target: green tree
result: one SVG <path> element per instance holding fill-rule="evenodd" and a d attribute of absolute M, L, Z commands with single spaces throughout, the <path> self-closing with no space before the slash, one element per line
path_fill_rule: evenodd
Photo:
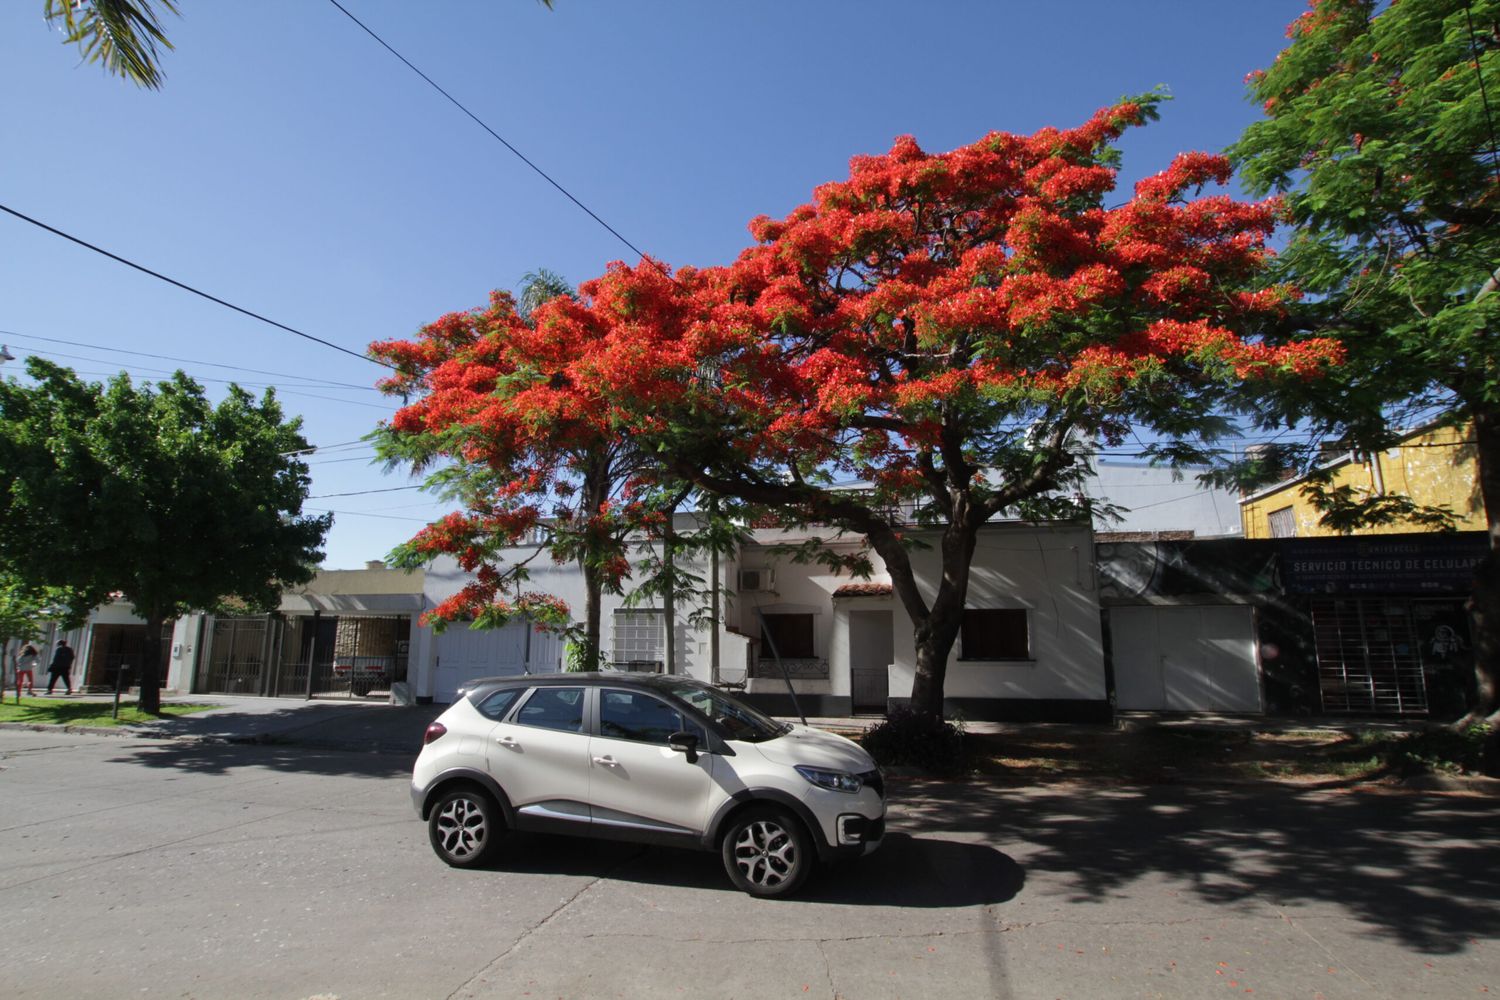
<path fill-rule="evenodd" d="M 45 0 L 44 16 L 49 25 L 61 27 L 65 44 L 77 44 L 85 62 L 101 62 L 107 71 L 146 88 L 159 89 L 163 79 L 159 64 L 158 46 L 171 50 L 173 46 L 166 36 L 155 6 L 159 5 L 166 13 L 179 14 L 175 0 Z"/>
<path fill-rule="evenodd" d="M 1481 694 L 1476 716 L 1500 712 L 1500 577 L 1495 554 L 1500 534 L 1500 298 L 1493 294 L 1500 269 L 1500 151 L 1494 126 L 1500 89 L 1500 0 L 1318 0 L 1287 30 L 1292 42 L 1271 67 L 1247 80 L 1266 117 L 1249 127 L 1231 153 L 1252 191 L 1282 193 L 1294 230 L 1270 277 L 1298 285 L 1308 297 L 1273 335 L 1291 340 L 1308 335 L 1337 338 L 1346 350 L 1346 364 L 1314 393 L 1263 397 L 1266 424 L 1287 425 L 1303 419 L 1315 432 L 1337 435 L 1350 446 L 1374 449 L 1387 444 L 1399 415 L 1443 409 L 1455 423 L 1471 424 L 1491 547 L 1474 592 L 1476 664 Z M 1361 502 L 1373 520 L 1401 507 L 1385 498 L 1329 497 L 1344 523 L 1358 523 Z"/>
<path fill-rule="evenodd" d="M 28 585 L 68 588 L 89 607 L 120 593 L 148 624 L 140 675 L 140 708 L 157 712 L 161 630 L 164 623 L 191 610 L 274 609 L 284 586 L 309 581 L 322 554 L 319 550 L 332 518 L 301 516 L 310 481 L 305 464 L 294 456 L 307 448 L 298 419 L 287 420 L 270 390 L 259 402 L 237 385 L 214 407 L 199 386 L 181 372 L 153 387 L 133 385 L 123 373 L 105 384 L 82 382 L 72 371 L 33 357 L 26 362 L 34 386 L 11 380 L 0 383 L 0 481 L 8 485 L 0 505 L 0 562 Z"/>
<path fill-rule="evenodd" d="M 0 656 L 3 660 L 5 671 L 13 676 L 18 664 L 19 654 L 25 643 L 39 641 L 48 622 L 55 622 L 65 629 L 78 627 L 89 607 L 64 590 L 30 584 L 9 573 L 0 573 Z"/>

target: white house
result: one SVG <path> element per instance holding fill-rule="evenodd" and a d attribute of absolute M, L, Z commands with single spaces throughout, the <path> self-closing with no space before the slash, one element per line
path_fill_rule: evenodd
<path fill-rule="evenodd" d="M 678 607 L 670 629 L 660 606 L 628 606 L 623 596 L 604 596 L 601 642 L 606 660 L 623 669 L 663 669 L 668 634 L 673 638 L 678 671 L 701 679 L 743 687 L 748 698 L 779 714 L 848 715 L 855 711 L 880 712 L 909 698 L 915 670 L 914 632 L 877 555 L 870 554 L 875 572 L 869 581 L 794 561 L 784 550 L 817 535 L 832 548 L 858 549 L 863 541 L 825 529 L 759 530 L 732 556 L 718 560 L 717 577 L 725 595 L 715 631 L 688 622 L 699 607 Z M 970 718 L 1103 719 L 1109 716 L 1089 527 L 994 522 L 981 531 L 971 578 L 969 609 L 944 684 L 949 710 Z M 417 699 L 447 702 L 462 684 L 477 677 L 561 670 L 563 651 L 556 637 L 519 622 L 492 632 L 451 627 L 439 635 L 416 629 L 408 670 Z M 552 564 L 543 557 L 531 563 L 527 588 L 556 595 L 578 613 L 583 603 L 582 576 L 572 564 Z M 439 559 L 425 574 L 424 603 L 430 608 L 458 591 L 469 579 L 450 559 Z M 912 552 L 918 584 L 929 596 L 935 592 L 940 560 L 934 546 Z M 701 560 L 683 567 L 707 581 L 712 569 Z M 692 527 L 691 515 L 679 515 L 684 531 Z M 517 548 L 509 556 L 524 559 L 530 552 Z M 909 532 L 918 543 L 932 532 Z"/>

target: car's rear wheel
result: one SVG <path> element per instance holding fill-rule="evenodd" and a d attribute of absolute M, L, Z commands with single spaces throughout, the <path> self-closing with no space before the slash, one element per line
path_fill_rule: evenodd
<path fill-rule="evenodd" d="M 810 838 L 800 822 L 787 810 L 774 806 L 759 806 L 745 810 L 732 820 L 723 838 L 721 852 L 726 871 L 736 887 L 752 895 L 762 897 L 781 897 L 795 892 L 810 875 L 814 862 Z"/>
<path fill-rule="evenodd" d="M 469 868 L 483 866 L 494 858 L 504 833 L 503 813 L 488 793 L 475 786 L 464 785 L 444 792 L 432 806 L 428 822 L 430 842 L 436 854 L 451 867 Z"/>

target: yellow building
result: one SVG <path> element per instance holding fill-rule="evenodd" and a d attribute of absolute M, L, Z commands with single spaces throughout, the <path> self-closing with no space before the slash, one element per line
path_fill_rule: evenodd
<path fill-rule="evenodd" d="M 1430 424 L 1410 432 L 1395 446 L 1377 453 L 1347 453 L 1322 466 L 1332 470 L 1332 487 L 1348 486 L 1368 495 L 1404 495 L 1422 507 L 1446 505 L 1454 513 L 1457 530 L 1485 530 L 1485 514 L 1476 473 L 1474 431 L 1471 423 L 1456 427 Z M 1338 533 L 1319 524 L 1321 514 L 1302 490 L 1307 477 L 1297 477 L 1263 489 L 1241 500 L 1241 516 L 1245 539 L 1329 536 Z M 1357 534 L 1385 534 L 1428 530 L 1405 521 L 1358 530 Z"/>

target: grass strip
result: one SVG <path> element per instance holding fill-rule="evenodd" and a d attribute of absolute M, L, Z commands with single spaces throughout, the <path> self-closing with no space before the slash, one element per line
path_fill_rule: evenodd
<path fill-rule="evenodd" d="M 142 712 L 135 701 L 121 701 L 118 719 L 113 718 L 113 701 L 87 701 L 31 697 L 22 697 L 18 704 L 13 696 L 0 705 L 0 723 L 49 724 L 108 728 L 126 725 L 155 722 L 167 718 L 187 715 L 221 707 L 215 704 L 197 703 L 163 703 L 159 715 Z"/>

